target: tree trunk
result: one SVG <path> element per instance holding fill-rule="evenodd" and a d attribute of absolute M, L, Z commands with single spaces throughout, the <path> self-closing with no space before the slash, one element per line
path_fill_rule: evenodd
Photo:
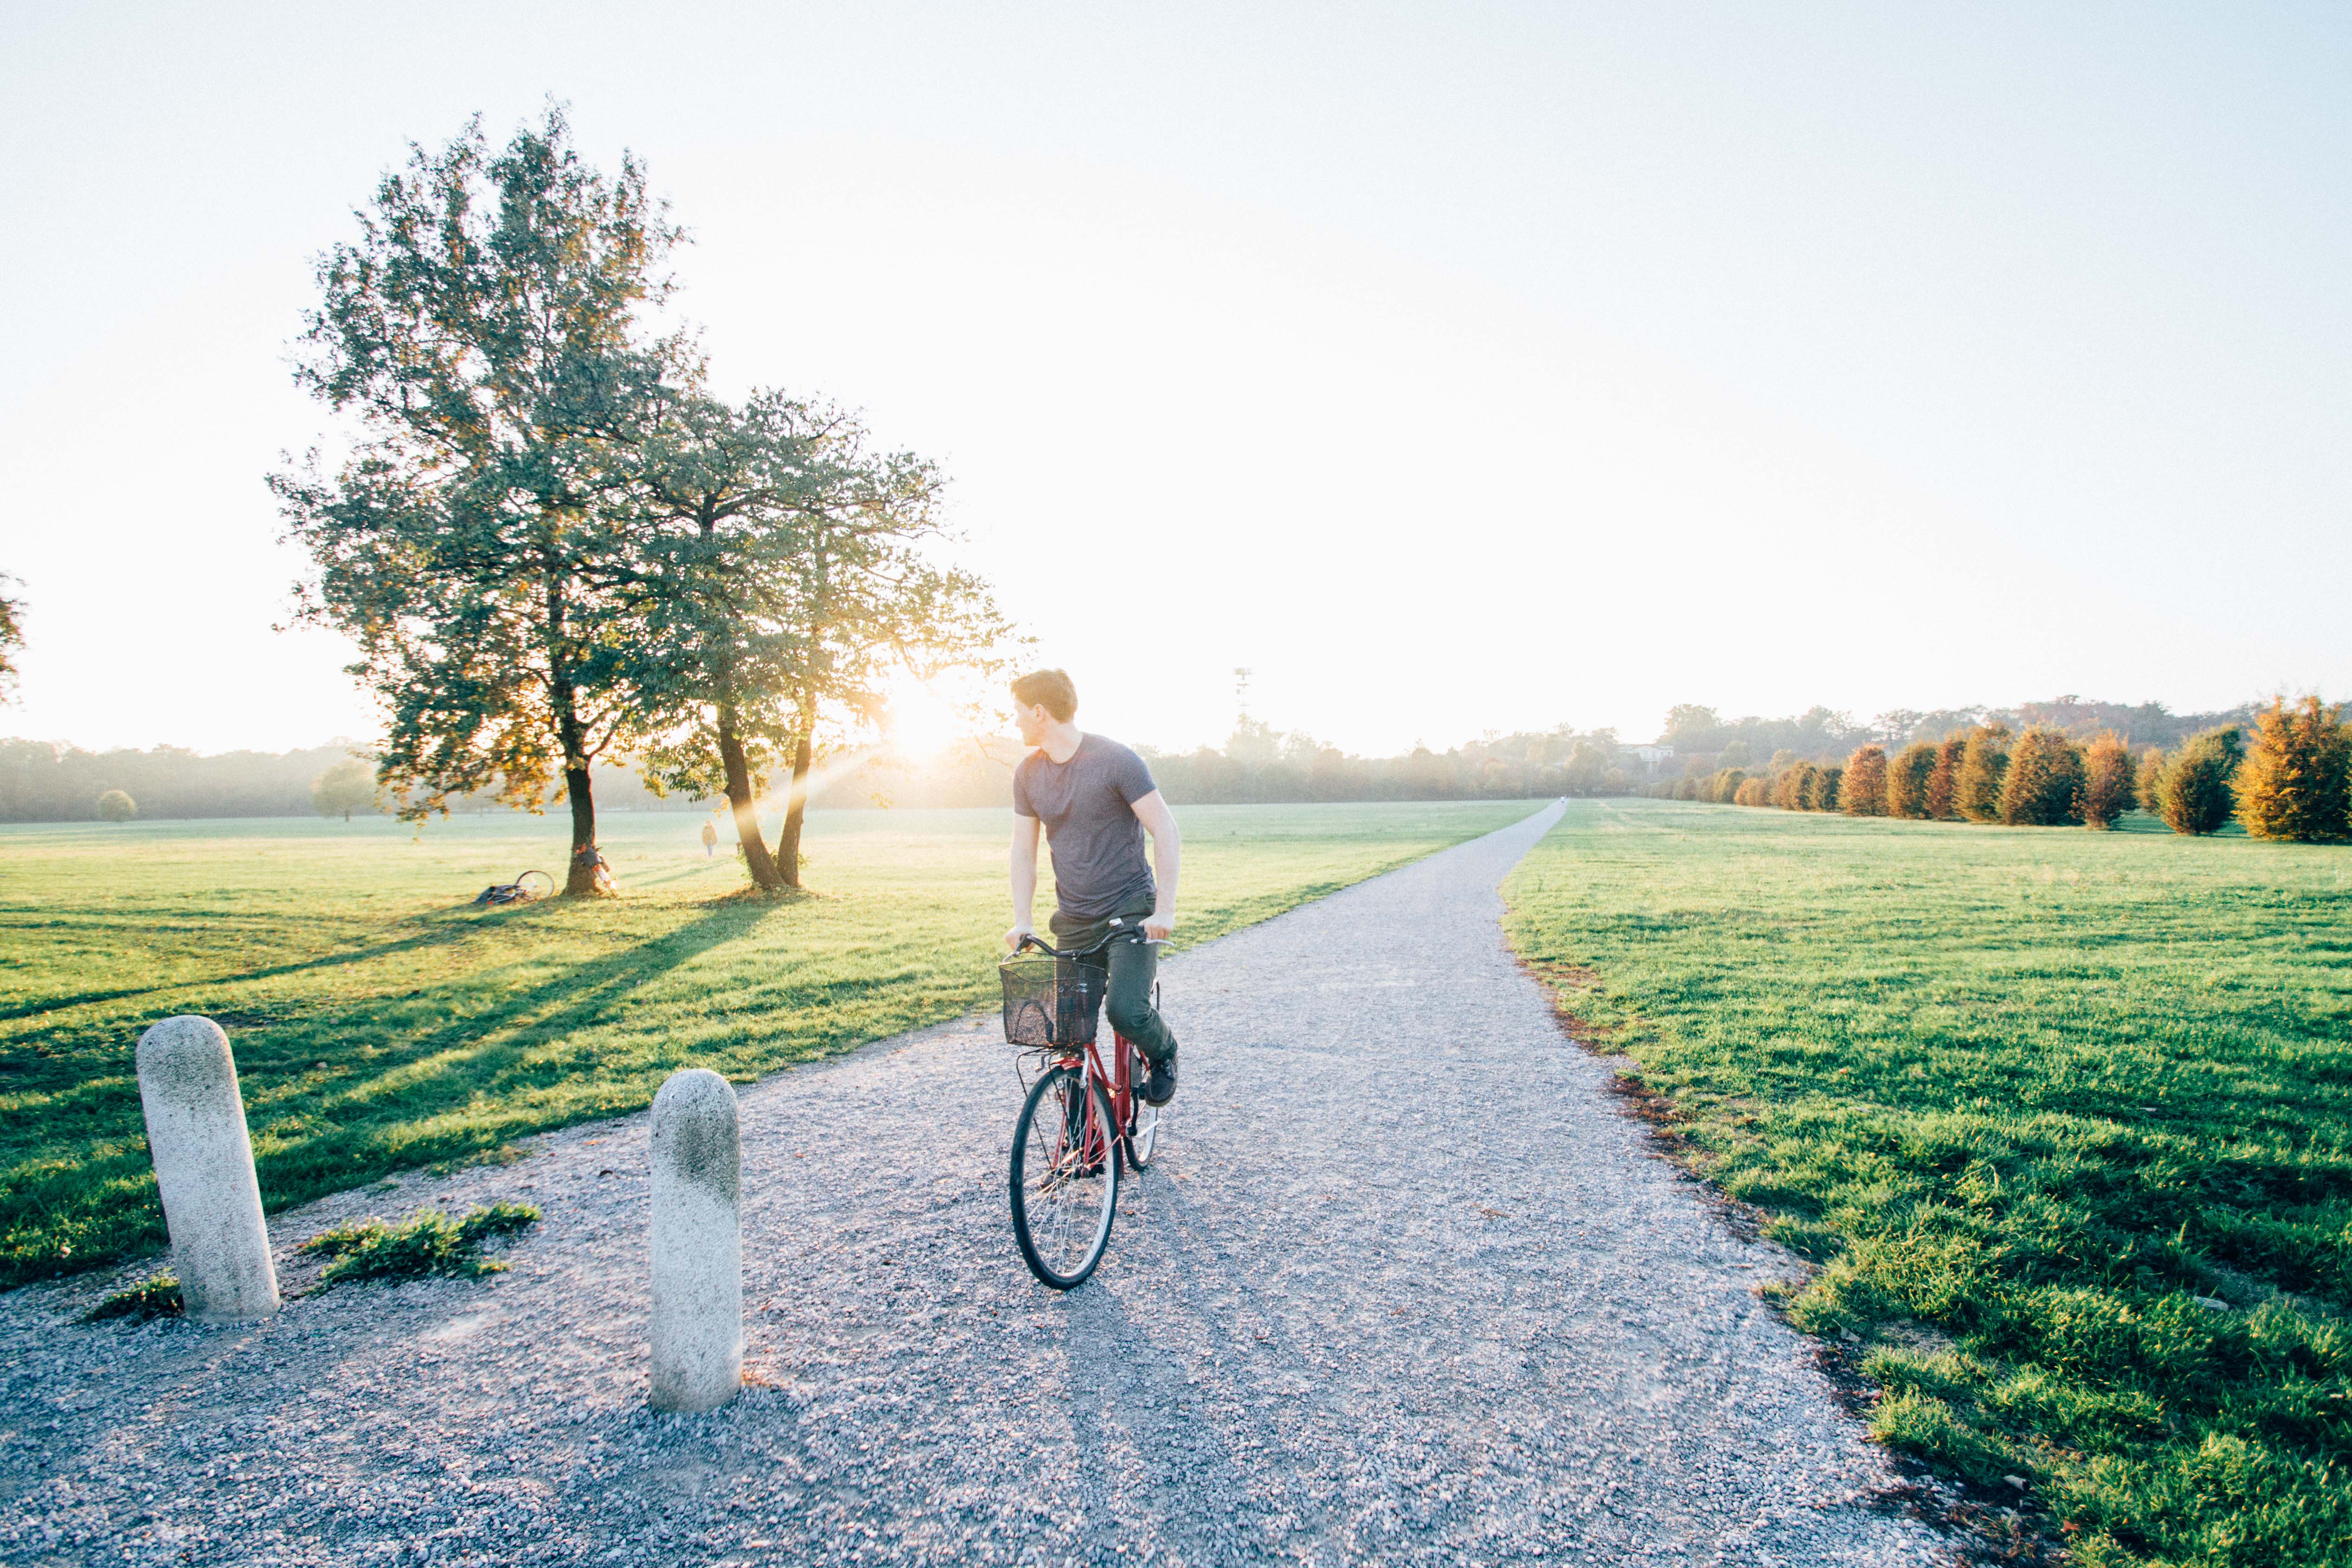
<path fill-rule="evenodd" d="M 565 661 L 566 604 L 562 579 L 551 563 L 545 589 L 551 667 L 551 703 L 564 760 L 563 775 L 572 823 L 572 852 L 563 893 L 565 896 L 593 896 L 598 893 L 594 874 L 595 826 L 589 759 L 585 747 L 585 730 L 579 718 L 576 687 Z"/>
<path fill-rule="evenodd" d="M 785 885 L 796 888 L 803 886 L 800 875 L 802 835 L 813 756 L 812 735 L 814 715 L 813 705 L 803 704 L 793 750 L 791 782 L 784 819 L 776 856 L 776 868 Z"/>
<path fill-rule="evenodd" d="M 593 896 L 598 893 L 594 876 L 595 822 L 589 769 L 583 759 L 578 767 L 567 766 L 563 774 L 572 822 L 572 849 L 564 892 L 567 896 Z"/>
<path fill-rule="evenodd" d="M 777 868 L 766 846 L 759 822 L 746 758 L 736 725 L 736 715 L 732 704 L 720 704 L 718 712 L 718 741 L 725 776 L 725 788 L 745 861 L 756 885 L 772 890 L 781 884 Z"/>
<path fill-rule="evenodd" d="M 565 758 L 563 775 L 572 823 L 572 852 L 564 890 L 565 896 L 593 896 L 598 893 L 594 875 L 596 834 L 589 758 L 584 755 L 584 735 L 578 718 L 574 691 L 570 680 L 560 678 L 553 684 L 557 722 Z"/>

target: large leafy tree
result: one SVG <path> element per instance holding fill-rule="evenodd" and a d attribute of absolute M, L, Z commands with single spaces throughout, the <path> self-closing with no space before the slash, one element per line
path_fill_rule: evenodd
<path fill-rule="evenodd" d="M 635 571 L 624 594 L 643 631 L 625 653 L 626 685 L 649 741 L 643 751 L 647 779 L 656 785 L 727 800 L 750 873 L 764 888 L 782 884 L 759 821 L 758 801 L 775 766 L 783 709 L 777 694 L 802 658 L 793 558 L 801 542 L 802 509 L 822 483 L 821 436 L 803 406 L 773 395 L 755 395 L 739 411 L 709 397 L 677 398 L 645 448 L 639 510 L 631 534 Z"/>
<path fill-rule="evenodd" d="M 982 580 L 967 571 L 938 564 L 929 553 L 948 537 L 937 510 L 941 480 L 933 465 L 910 455 L 870 452 L 862 427 L 844 419 L 828 431 L 831 481 L 803 516 L 803 538 L 791 564 L 795 656 L 776 693 L 784 711 L 779 735 L 789 761 L 790 788 L 775 854 L 786 882 L 798 886 L 801 841 L 814 759 L 824 740 L 866 728 L 886 711 L 885 684 L 898 669 L 928 679 L 954 665 L 982 665 L 1009 631 Z"/>
<path fill-rule="evenodd" d="M 317 464 L 274 477 L 290 534 L 311 551 L 317 576 L 299 591 L 301 614 L 346 632 L 361 649 L 356 673 L 391 716 L 377 772 L 413 820 L 470 790 L 537 810 L 551 781 L 571 807 L 573 854 L 567 892 L 593 892 L 592 762 L 633 738 L 617 667 L 631 635 L 614 593 L 627 575 L 625 521 L 649 420 L 696 371 L 680 336 L 656 337 L 646 315 L 669 290 L 660 265 L 678 235 L 632 158 L 609 178 L 578 156 L 560 110 L 492 153 L 476 121 L 437 152 L 418 148 L 357 215 L 361 233 L 320 263 L 320 302 L 300 340 L 299 383 L 356 425 L 359 440 L 336 474 L 323 476 Z"/>
<path fill-rule="evenodd" d="M 945 536 L 937 510 L 941 481 L 935 466 L 908 454 L 875 452 L 857 420 L 835 408 L 765 392 L 735 409 L 702 396 L 680 397 L 645 453 L 640 522 L 630 547 L 642 570 L 623 596 L 641 633 L 620 664 L 648 743 L 642 749 L 651 776 L 664 785 L 726 797 L 753 878 L 763 885 L 800 885 L 800 839 L 812 770 L 828 743 L 847 739 L 882 712 L 887 678 L 900 668 L 923 676 L 949 664 L 985 664 L 1007 630 L 982 580 L 929 559 Z M 782 831 L 772 854 L 762 841 L 756 802 L 773 775 L 790 778 Z"/>

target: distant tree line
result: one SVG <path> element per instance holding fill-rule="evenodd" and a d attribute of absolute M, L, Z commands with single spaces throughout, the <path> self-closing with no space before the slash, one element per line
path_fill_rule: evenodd
<path fill-rule="evenodd" d="M 279 753 L 243 750 L 207 756 L 177 747 L 94 751 L 58 743 L 0 737 L 0 821 L 18 822 L 282 817 L 317 814 L 343 817 L 384 811 L 372 766 L 349 741 Z M 656 796 L 639 774 L 625 767 L 599 765 L 594 785 L 599 799 L 625 810 L 664 810 L 699 812 L 709 808 L 683 798 Z M 509 810 L 511 805 L 487 792 L 450 797 L 447 809 L 464 814 Z M 103 810 L 100 800 L 110 794 L 121 799 Z"/>
<path fill-rule="evenodd" d="M 1613 730 L 1580 732 L 1569 727 L 1489 737 L 1437 753 L 1423 745 L 1385 758 L 1353 756 L 1302 732 L 1280 733 L 1260 721 L 1244 719 L 1222 748 L 1202 747 L 1174 753 L 1141 748 L 1163 792 L 1172 803 L 1257 803 L 1532 798 L 1541 796 L 1623 794 L 1633 783 Z"/>
<path fill-rule="evenodd" d="M 1725 718 L 1710 706 L 1680 704 L 1670 709 L 1658 743 L 1673 748 L 1682 771 L 1708 775 L 1725 766 L 1754 767 L 1755 762 L 1784 751 L 1822 763 L 1843 759 L 1858 746 L 1874 742 L 1892 754 L 1915 742 L 1932 743 L 1951 733 L 1979 727 L 2005 726 L 2015 732 L 2055 727 L 2081 741 L 2112 731 L 2134 747 L 2176 747 L 2192 735 L 2221 727 L 2251 726 L 2260 705 L 2203 714 L 2175 714 L 2161 703 L 2125 705 L 2068 695 L 2002 708 L 1984 706 L 1936 710 L 1895 709 L 1863 720 L 1818 706 L 1797 716 Z"/>
<path fill-rule="evenodd" d="M 1423 746 L 1387 758 L 1353 756 L 1299 733 L 1284 734 L 1245 719 L 1223 747 L 1170 753 L 1141 747 L 1164 792 L 1177 804 L 1526 798 L 1562 794 L 1623 794 L 1633 788 L 1613 734 L 1558 729 L 1487 737 L 1437 753 Z M 342 819 L 388 810 L 365 749 L 345 742 L 278 754 L 242 751 L 208 756 L 173 747 L 96 752 L 47 742 L 0 738 L 0 821 L 282 817 L 311 814 Z M 810 809 L 1009 807 L 1011 771 L 1024 752 L 1008 737 L 963 743 L 939 758 L 913 765 L 878 749 L 843 752 L 812 781 L 806 796 Z M 709 804 L 660 785 L 626 762 L 598 762 L 592 784 L 607 810 L 702 814 Z M 517 809 L 517 802 L 496 789 L 447 794 L 444 810 L 464 815 Z M 110 792 L 123 797 L 110 818 L 98 804 Z"/>
<path fill-rule="evenodd" d="M 2352 731 L 2342 712 L 2311 696 L 2291 706 L 2282 696 L 2253 711 L 2247 723 L 2219 726 L 2182 737 L 2172 748 L 2147 746 L 2137 758 L 2126 737 L 2108 730 L 2083 741 L 2055 725 L 2035 725 L 2019 732 L 1999 720 L 1953 730 L 1935 742 L 1913 740 L 1894 753 L 1874 740 L 1855 747 L 1843 762 L 1818 763 L 1784 749 L 1755 770 L 1739 765 L 1644 786 L 1643 792 L 1658 797 L 1867 817 L 2106 829 L 2137 805 L 2183 835 L 2210 835 L 2235 817 L 2253 837 L 2291 841 L 2336 841 L 2352 835 Z"/>

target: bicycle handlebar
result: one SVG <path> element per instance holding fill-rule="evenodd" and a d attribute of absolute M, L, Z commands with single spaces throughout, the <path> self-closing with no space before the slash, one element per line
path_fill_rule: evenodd
<path fill-rule="evenodd" d="M 1086 948 L 1061 949 L 1053 946 L 1032 933 L 1024 936 L 1014 948 L 1014 956 L 1032 946 L 1057 958 L 1073 960 L 1082 958 L 1099 952 L 1113 941 L 1132 932 L 1140 934 L 1144 928 L 1140 920 L 1130 924 L 1123 917 L 1113 917 L 1110 923 L 1111 928 L 1098 942 Z M 1143 937 L 1148 945 L 1163 945 L 1166 940 L 1147 937 Z"/>

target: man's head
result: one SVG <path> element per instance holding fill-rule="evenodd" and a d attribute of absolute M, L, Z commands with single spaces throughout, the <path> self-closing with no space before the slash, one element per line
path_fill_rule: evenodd
<path fill-rule="evenodd" d="M 1049 723 L 1068 723 L 1076 714 L 1077 700 L 1074 683 L 1066 672 L 1058 668 L 1039 671 L 1020 676 L 1011 683 L 1011 691 L 1016 705 L 1016 718 L 1024 745 L 1040 745 Z"/>

